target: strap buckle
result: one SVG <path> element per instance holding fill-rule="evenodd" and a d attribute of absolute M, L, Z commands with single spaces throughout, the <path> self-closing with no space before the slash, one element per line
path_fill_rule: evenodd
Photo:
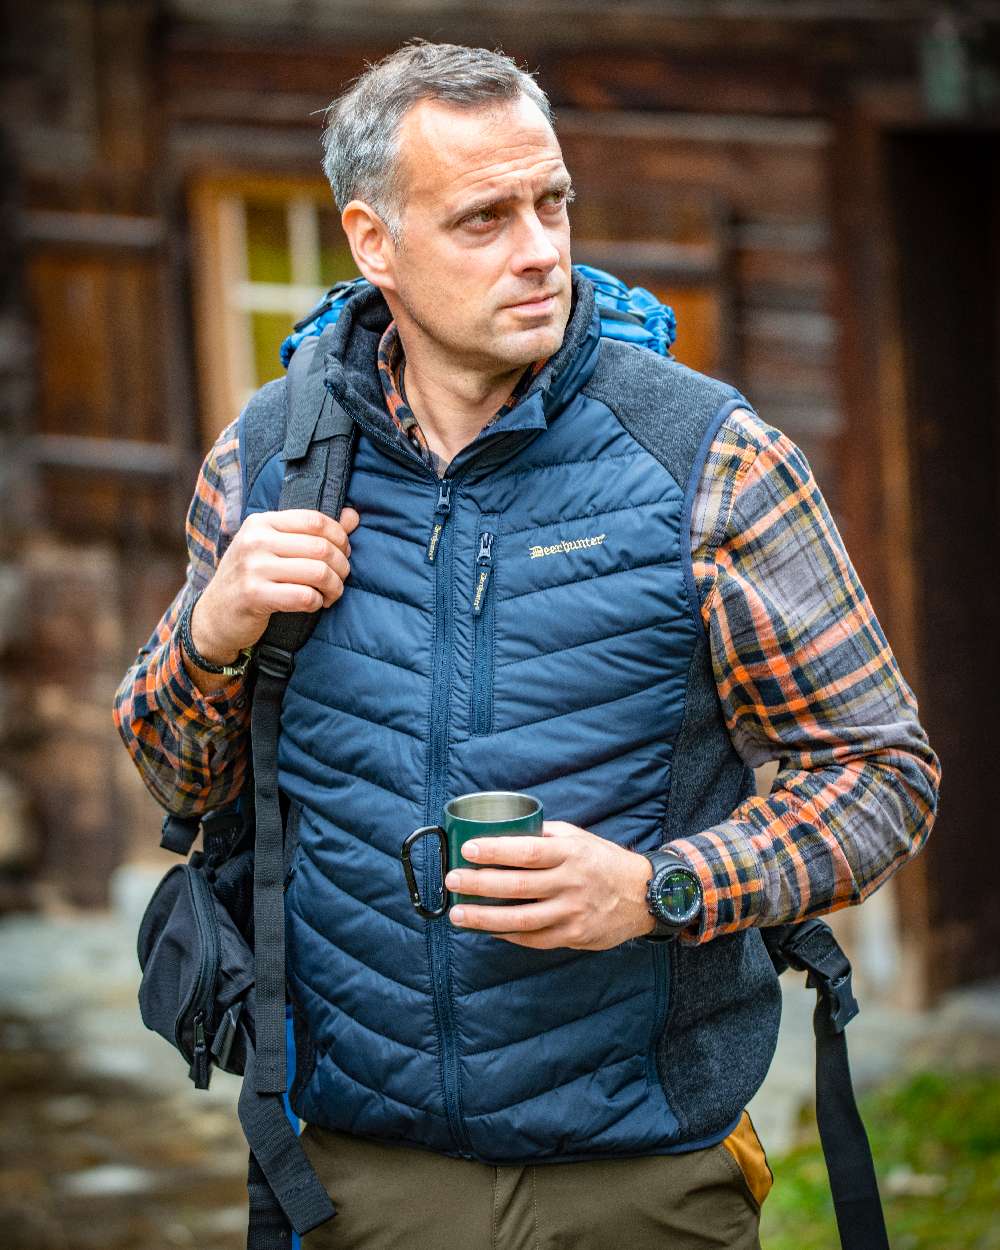
<path fill-rule="evenodd" d="M 826 979 L 811 971 L 807 977 L 807 985 L 818 990 L 823 998 L 827 1008 L 830 1024 L 834 1032 L 839 1033 L 843 1031 L 848 1023 L 859 1014 L 859 1005 L 853 993 L 852 980 L 852 972 L 849 967 L 847 972 L 840 977 L 833 980 Z"/>
<path fill-rule="evenodd" d="M 216 866 L 229 858 L 243 833 L 245 826 L 245 818 L 234 805 L 205 814 L 202 819 L 202 837 L 206 860 Z"/>
<path fill-rule="evenodd" d="M 279 680 L 286 681 L 290 678 L 294 663 L 294 654 L 280 647 L 266 643 L 258 646 L 256 650 L 256 657 L 259 671 Z"/>
<path fill-rule="evenodd" d="M 851 965 L 829 926 L 821 920 L 813 919 L 795 925 L 781 942 L 780 951 L 791 967 L 807 973 L 807 985 L 816 990 L 826 1006 L 830 1024 L 834 1032 L 840 1033 L 853 1018 L 859 1014 L 859 1006 L 853 993 Z"/>
<path fill-rule="evenodd" d="M 167 812 L 162 821 L 160 847 L 182 856 L 188 855 L 198 834 L 201 817 L 181 817 Z"/>

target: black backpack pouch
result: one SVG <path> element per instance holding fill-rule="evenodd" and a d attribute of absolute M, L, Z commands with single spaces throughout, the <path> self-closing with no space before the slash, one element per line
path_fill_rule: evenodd
<path fill-rule="evenodd" d="M 216 866 L 198 851 L 187 862 L 171 869 L 160 882 L 146 909 L 138 933 L 138 958 L 143 973 L 138 996 L 143 1023 L 177 1048 L 184 1057 L 196 1088 L 208 1088 L 213 1063 L 223 1070 L 242 1075 L 244 1063 L 243 1029 L 253 1043 L 252 994 L 255 967 L 252 944 L 253 853 L 244 851 Z"/>

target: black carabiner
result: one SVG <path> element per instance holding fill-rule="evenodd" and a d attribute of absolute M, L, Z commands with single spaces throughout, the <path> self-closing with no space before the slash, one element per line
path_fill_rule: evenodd
<path fill-rule="evenodd" d="M 411 901 L 418 914 L 426 919 L 436 919 L 442 917 L 448 909 L 447 896 L 443 883 L 448 870 L 447 836 L 444 829 L 438 825 L 418 828 L 406 838 L 402 846 L 400 855 Z M 438 838 L 441 886 L 441 903 L 438 909 L 432 910 L 425 907 L 422 901 L 411 860 L 411 851 L 413 846 L 420 837 L 434 835 Z"/>

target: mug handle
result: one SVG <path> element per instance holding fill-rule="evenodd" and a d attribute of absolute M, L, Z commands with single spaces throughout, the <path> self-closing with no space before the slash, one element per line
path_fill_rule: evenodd
<path fill-rule="evenodd" d="M 439 825 L 418 828 L 405 839 L 401 849 L 401 859 L 411 902 L 419 915 L 426 919 L 436 919 L 444 916 L 448 908 L 447 892 L 442 885 L 448 870 L 447 836 L 444 829 Z M 442 899 L 440 907 L 435 910 L 428 909 L 422 902 L 411 860 L 411 849 L 422 836 L 436 835 L 438 843 L 442 889 Z"/>

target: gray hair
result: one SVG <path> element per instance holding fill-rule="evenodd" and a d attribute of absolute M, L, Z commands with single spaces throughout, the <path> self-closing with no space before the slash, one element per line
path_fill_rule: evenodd
<path fill-rule="evenodd" d="M 554 118 L 547 97 L 531 75 L 502 52 L 414 39 L 364 71 L 325 111 L 323 168 L 341 211 L 352 199 L 360 199 L 374 208 L 397 244 L 401 241 L 402 193 L 398 145 L 401 124 L 408 110 L 421 100 L 432 99 L 468 109 L 498 101 L 514 101 L 522 94 L 535 103 L 551 126 Z"/>

